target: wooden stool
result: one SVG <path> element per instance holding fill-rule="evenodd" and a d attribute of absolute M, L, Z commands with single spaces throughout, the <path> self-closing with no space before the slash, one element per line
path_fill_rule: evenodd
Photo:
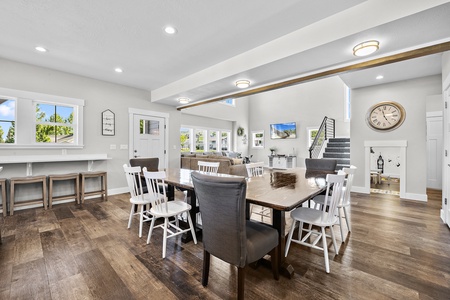
<path fill-rule="evenodd" d="M 45 175 L 41 175 L 43 176 L 38 176 L 18 177 L 10 179 L 10 215 L 13 215 L 14 209 L 14 205 L 19 206 L 23 206 L 33 204 L 37 204 L 42 203 L 45 209 L 47 209 L 47 179 Z M 15 185 L 33 184 L 34 183 L 42 183 L 42 198 L 38 199 L 22 201 L 15 204 Z"/>
<path fill-rule="evenodd" d="M 48 175 L 49 184 L 48 189 L 49 187 L 49 207 L 51 210 L 53 200 L 61 200 L 70 199 L 74 198 L 77 204 L 79 204 L 79 174 L 77 173 L 71 173 L 67 174 L 60 174 Z M 74 180 L 74 194 L 55 196 L 53 194 L 53 186 L 55 181 L 66 181 L 68 180 Z"/>
<path fill-rule="evenodd" d="M 1 180 L 0 178 L 0 187 L 1 189 L 2 205 L 1 209 L 4 217 L 5 216 L 7 215 L 7 207 L 6 190 L 6 179 L 2 178 Z"/>
<path fill-rule="evenodd" d="M 87 197 L 88 196 L 101 195 L 103 200 L 107 201 L 107 172 L 103 171 L 100 171 L 96 172 L 84 172 L 80 173 L 81 183 L 81 189 L 80 187 L 81 195 L 81 204 L 83 204 L 86 196 Z M 86 179 L 88 179 L 89 178 L 100 178 L 101 182 L 100 190 L 86 192 Z"/>

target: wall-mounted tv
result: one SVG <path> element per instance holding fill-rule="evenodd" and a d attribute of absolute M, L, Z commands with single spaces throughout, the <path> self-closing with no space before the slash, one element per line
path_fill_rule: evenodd
<path fill-rule="evenodd" d="M 291 123 L 286 123 L 270 124 L 270 135 L 271 139 L 295 139 L 296 137 L 296 123 L 294 122 L 289 122 Z"/>

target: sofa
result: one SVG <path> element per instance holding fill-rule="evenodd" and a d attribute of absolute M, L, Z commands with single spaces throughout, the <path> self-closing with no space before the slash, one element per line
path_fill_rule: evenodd
<path fill-rule="evenodd" d="M 194 170 L 198 170 L 198 161 L 213 162 L 220 162 L 219 166 L 218 173 L 235 175 L 242 176 L 247 176 L 246 166 L 242 162 L 242 158 L 233 158 L 221 155 L 214 154 L 212 155 L 208 155 L 196 153 L 183 153 L 181 156 L 181 168 Z"/>

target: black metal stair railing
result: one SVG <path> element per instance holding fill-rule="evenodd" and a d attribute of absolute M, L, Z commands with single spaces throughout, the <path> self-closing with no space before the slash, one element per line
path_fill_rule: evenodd
<path fill-rule="evenodd" d="M 326 140 L 330 139 L 335 137 L 335 120 L 331 118 L 329 118 L 325 116 L 318 131 L 312 144 L 309 150 L 310 155 L 308 156 L 311 158 L 319 158 L 319 155 Z"/>

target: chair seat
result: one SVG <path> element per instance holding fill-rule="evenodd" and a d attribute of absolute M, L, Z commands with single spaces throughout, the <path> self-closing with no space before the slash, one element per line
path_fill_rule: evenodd
<path fill-rule="evenodd" d="M 338 218 L 334 215 L 330 218 L 331 222 L 323 222 L 322 219 L 323 211 L 310 208 L 308 208 L 300 207 L 291 212 L 291 216 L 292 218 L 301 222 L 312 224 L 314 224 L 318 226 L 330 226 L 335 224 L 338 220 Z M 325 213 L 325 215 L 324 219 L 328 219 L 328 217 L 329 213 Z"/>
<path fill-rule="evenodd" d="M 168 201 L 167 204 L 167 211 L 161 211 L 153 207 L 150 209 L 150 213 L 156 217 L 170 217 L 175 216 L 188 211 L 191 209 L 191 205 L 190 205 L 183 201 L 177 200 L 173 201 Z"/>
<path fill-rule="evenodd" d="M 325 197 L 325 195 L 317 195 L 319 196 L 315 196 L 312 200 L 313 200 L 315 204 L 324 205 Z M 340 203 L 336 206 L 339 208 L 341 208 L 345 206 L 350 206 L 350 204 L 346 205 L 344 205 L 341 203 Z M 345 186 L 343 189 L 343 192 L 345 192 Z"/>
<path fill-rule="evenodd" d="M 269 226 L 253 221 L 249 220 L 246 224 L 247 242 L 247 257 L 246 264 L 254 262 L 258 260 L 278 245 L 278 231 Z"/>
<path fill-rule="evenodd" d="M 133 198 L 135 197 L 130 198 L 130 203 L 138 205 L 143 205 L 152 203 L 151 202 L 151 198 L 149 194 L 144 194 L 144 199 L 138 198 Z"/>

